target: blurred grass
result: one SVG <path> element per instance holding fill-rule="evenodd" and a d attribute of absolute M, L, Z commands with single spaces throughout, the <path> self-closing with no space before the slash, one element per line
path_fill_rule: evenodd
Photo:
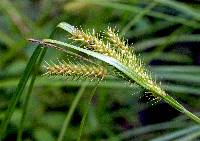
<path fill-rule="evenodd" d="M 114 1 L 97 1 L 93 0 L 81 1 L 75 1 L 33 0 L 27 1 L 13 0 L 1 0 L 0 3 L 0 101 L 0 121 L 2 122 L 9 104 L 15 99 L 16 108 L 13 108 L 9 113 L 14 112 L 11 120 L 6 119 L 8 126 L 4 140 L 16 140 L 16 135 L 18 130 L 26 93 L 21 94 L 23 90 L 27 91 L 28 85 L 28 78 L 34 63 L 27 67 L 26 73 L 22 73 L 35 47 L 26 41 L 27 38 L 44 38 L 52 32 L 54 27 L 61 21 L 66 21 L 74 25 L 80 26 L 81 25 L 83 29 L 94 28 L 98 31 L 105 29 L 108 26 L 116 26 L 129 40 L 128 42 L 133 44 L 135 51 L 141 53 L 140 57 L 146 62 L 151 64 L 156 61 L 156 66 L 151 67 L 153 72 L 158 81 L 161 81 L 164 88 L 183 101 L 184 104 L 192 104 L 192 111 L 199 111 L 200 80 L 199 75 L 200 71 L 198 62 L 199 52 L 198 48 L 200 39 L 199 30 L 200 25 L 199 20 L 199 14 L 200 4 L 193 1 L 185 3 L 180 1 L 170 0 L 138 1 L 140 0 Z M 150 128 L 147 126 L 152 132 L 145 132 L 135 138 L 134 133 L 145 127 L 141 123 L 138 113 L 151 105 L 146 103 L 141 103 L 139 97 L 145 92 L 140 87 L 136 86 L 131 87 L 123 82 L 114 79 L 110 79 L 99 83 L 93 102 L 89 107 L 84 130 L 80 140 L 107 140 L 111 139 L 118 140 L 149 140 L 155 138 L 164 139 L 177 134 L 178 130 L 185 130 L 181 126 L 182 122 L 176 122 L 178 127 L 172 130 L 163 127 L 171 125 L 167 123 L 155 124 L 155 128 L 159 126 L 164 129 L 157 131 L 153 131 L 154 125 Z M 50 79 L 37 75 L 37 78 L 32 90 L 28 104 L 26 117 L 24 121 L 23 132 L 22 136 L 23 140 L 34 140 L 38 141 L 47 140 L 51 141 L 56 140 L 70 106 L 80 86 L 87 82 L 76 81 L 68 79 L 62 80 L 50 78 Z M 85 110 L 83 106 L 88 99 L 88 95 L 91 89 L 97 84 L 90 82 L 82 98 L 77 106 L 65 136 L 65 140 L 76 140 L 79 129 L 79 124 Z M 45 60 L 54 60 L 58 55 L 60 59 L 65 59 L 65 54 L 56 55 L 57 51 L 49 50 L 45 56 Z M 182 140 L 187 139 L 198 140 L 199 136 L 199 130 L 193 131 L 177 139 Z M 66 40 L 67 36 L 60 31 L 56 31 L 56 38 Z M 122 138 L 115 135 L 125 136 L 130 130 L 133 130 L 133 135 L 126 138 Z M 24 86 L 19 89 L 16 89 L 22 74 L 29 74 L 24 77 L 19 85 Z M 186 121 L 187 127 L 193 124 Z M 178 32 L 174 32 L 179 28 L 184 28 Z M 38 70 L 40 75 L 42 70 Z"/>
<path fill-rule="evenodd" d="M 12 98 L 5 116 L 4 121 L 3 119 L 1 126 L 0 139 L 1 141 L 3 137 L 4 139 L 5 133 L 5 131 L 8 125 L 10 119 L 15 109 L 15 107 L 23 91 L 28 80 L 30 76 L 36 61 L 37 61 L 37 57 L 39 56 L 42 51 L 43 50 L 39 47 L 38 47 L 33 54 L 24 72 L 24 74 L 20 80 L 20 83 L 19 81 L 18 86 L 15 93 Z M 34 79 L 33 80 L 34 82 Z"/>

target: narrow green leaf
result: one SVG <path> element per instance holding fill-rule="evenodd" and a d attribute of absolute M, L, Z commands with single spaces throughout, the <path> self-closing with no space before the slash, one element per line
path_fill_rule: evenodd
<path fill-rule="evenodd" d="M 135 43 L 134 45 L 134 49 L 137 51 L 142 51 L 149 48 L 160 45 L 164 44 L 168 40 L 168 36 L 166 37 L 154 38 L 152 39 L 144 40 L 140 42 Z M 172 40 L 174 41 L 169 43 L 181 42 L 199 42 L 200 40 L 200 35 L 198 34 L 194 34 L 196 35 L 173 35 L 176 36 L 176 40 Z"/>
<path fill-rule="evenodd" d="M 179 65 L 181 66 L 176 65 L 178 66 L 172 65 L 174 66 L 167 65 L 163 65 L 165 66 L 159 66 L 151 67 L 151 68 L 154 72 L 161 73 L 183 73 L 181 74 L 185 73 L 184 74 L 188 73 L 189 74 L 194 74 L 192 73 L 196 74 L 200 74 L 200 67 L 198 66 L 183 66 Z"/>
<path fill-rule="evenodd" d="M 4 138 L 5 134 L 5 132 L 9 123 L 11 117 L 15 109 L 17 103 L 24 90 L 30 76 L 33 71 L 36 64 L 40 64 L 42 60 L 47 49 L 45 48 L 41 48 L 40 44 L 34 51 L 30 59 L 19 82 L 17 86 L 16 92 L 13 95 L 8 106 L 8 108 L 6 112 L 5 117 L 1 124 L 0 133 L 0 141 Z M 51 33 L 50 37 L 52 37 L 55 31 L 55 30 Z M 34 84 L 35 79 L 32 79 L 33 82 L 30 82 Z M 40 58 L 39 56 L 40 54 Z"/>
<path fill-rule="evenodd" d="M 179 121 L 169 121 L 171 122 L 167 122 L 155 124 L 149 125 L 142 127 L 131 129 L 123 132 L 116 136 L 116 138 L 120 139 L 121 140 L 129 139 L 129 138 L 141 135 L 146 134 L 153 132 L 160 131 L 160 130 L 173 129 L 184 127 L 186 127 L 191 124 L 189 124 L 185 122 Z M 178 124 L 178 122 L 182 122 L 182 124 Z"/>
<path fill-rule="evenodd" d="M 70 121 L 75 110 L 75 109 L 77 106 L 80 100 L 80 99 L 82 96 L 86 88 L 87 84 L 88 83 L 84 84 L 83 84 L 76 96 L 73 101 L 71 106 L 70 107 L 69 111 L 66 117 L 60 132 L 58 138 L 58 140 L 56 141 L 61 141 L 65 138 L 64 137 L 65 134 Z"/>
<path fill-rule="evenodd" d="M 198 131 L 200 130 L 200 126 L 190 126 L 192 127 L 188 127 L 184 129 L 174 132 L 170 133 L 165 135 L 151 140 L 152 141 L 170 141 L 176 139 L 177 137 L 181 137 L 182 136 L 193 132 Z"/>
<path fill-rule="evenodd" d="M 36 48 L 31 57 L 28 64 L 27 65 L 25 69 L 24 74 L 20 80 L 19 84 L 18 85 L 17 89 L 13 96 L 11 100 L 7 111 L 4 119 L 1 124 L 0 140 L 2 140 L 2 139 L 5 135 L 6 127 L 7 129 L 8 124 L 13 112 L 14 112 L 16 104 L 20 97 L 30 76 L 37 59 L 37 57 L 38 57 L 40 53 L 44 51 L 44 48 L 43 50 L 40 46 Z"/>
<path fill-rule="evenodd" d="M 165 5 L 180 11 L 183 13 L 187 14 L 185 15 L 189 15 L 191 16 L 195 19 L 199 21 L 200 19 L 200 11 L 197 11 L 197 9 L 193 9 L 192 7 L 189 7 L 189 5 L 187 5 L 182 2 L 180 2 L 172 0 L 154 0 L 157 2 L 163 5 Z"/>

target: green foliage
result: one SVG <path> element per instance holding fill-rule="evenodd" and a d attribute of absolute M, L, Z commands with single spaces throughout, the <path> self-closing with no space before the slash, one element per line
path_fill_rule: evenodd
<path fill-rule="evenodd" d="M 153 123 L 150 125 L 142 125 L 140 112 L 146 109 L 157 106 L 159 110 L 160 103 L 153 105 L 141 102 L 139 97 L 144 94 L 144 89 L 137 85 L 130 85 L 121 80 L 110 77 L 103 81 L 99 82 L 97 89 L 93 88 L 97 86 L 96 82 L 91 82 L 87 80 L 81 81 L 70 79 L 48 78 L 40 75 L 44 73 L 40 64 L 42 60 L 50 61 L 61 60 L 80 61 L 79 57 L 70 56 L 49 48 L 44 57 L 45 49 L 37 48 L 27 41 L 28 37 L 37 39 L 48 38 L 58 23 L 65 21 L 73 25 L 81 26 L 84 30 L 95 28 L 97 32 L 104 29 L 108 26 L 115 27 L 121 31 L 118 35 L 125 35 L 129 43 L 133 43 L 134 50 L 145 63 L 151 65 L 148 69 L 152 71 L 153 79 L 162 82 L 162 88 L 176 98 L 189 109 L 194 112 L 199 111 L 200 101 L 199 96 L 200 88 L 199 77 L 200 69 L 197 65 L 198 61 L 198 44 L 200 35 L 197 32 L 200 26 L 199 21 L 199 11 L 200 5 L 194 1 L 190 1 L 185 2 L 173 0 L 129 0 L 107 1 L 99 0 L 74 0 L 70 1 L 62 0 L 57 1 L 53 0 L 35 0 L 25 1 L 17 0 L 13 1 L 9 0 L 0 0 L 0 106 L 1 140 L 16 140 L 18 135 L 18 141 L 22 132 L 22 140 L 33 140 L 37 141 L 44 140 L 50 141 L 57 140 L 66 117 L 69 120 L 66 130 L 63 140 L 77 140 L 78 136 L 81 136 L 81 140 L 111 140 L 115 141 L 120 140 L 199 140 L 199 127 L 192 122 L 187 120 L 186 116 L 180 116 L 167 122 L 159 123 Z M 56 29 L 53 39 L 69 43 L 71 42 L 65 32 Z M 87 85 L 77 105 L 71 111 L 70 108 L 76 98 L 79 90 L 83 85 Z M 95 90 L 95 95 L 90 103 L 91 93 Z M 69 115 L 69 111 L 74 114 Z"/>

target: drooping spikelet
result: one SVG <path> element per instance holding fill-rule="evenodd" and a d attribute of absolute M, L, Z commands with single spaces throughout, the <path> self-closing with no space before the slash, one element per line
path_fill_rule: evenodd
<path fill-rule="evenodd" d="M 97 38 L 95 35 L 94 30 L 92 34 L 83 32 L 83 31 L 76 29 L 72 34 L 71 40 L 72 39 L 76 41 L 80 41 L 84 43 L 85 43 L 85 48 L 90 49 L 103 54 L 111 57 L 116 58 L 117 56 L 117 55 L 116 51 L 111 49 L 109 43 L 105 44 L 103 40 Z"/>
<path fill-rule="evenodd" d="M 133 49 L 128 46 L 122 38 L 121 40 L 119 36 L 116 32 L 115 34 L 115 30 L 114 30 L 109 27 L 108 28 L 106 32 L 105 32 L 108 37 L 107 38 L 112 44 L 114 47 L 119 49 L 122 54 L 123 57 L 124 58 L 120 61 L 128 66 L 132 71 L 134 71 L 140 76 L 141 80 L 146 81 L 146 85 L 152 89 L 155 89 L 164 95 L 165 95 L 164 91 L 153 81 L 150 75 L 150 74 L 147 73 L 144 67 L 144 65 L 141 60 L 138 59 L 133 50 Z"/>
<path fill-rule="evenodd" d="M 149 89 L 149 90 L 154 92 L 154 91 L 158 92 L 158 94 L 166 95 L 164 91 L 154 82 L 150 75 L 150 74 L 147 73 L 141 60 L 139 60 L 137 56 L 134 54 L 133 50 L 129 47 L 128 46 L 123 39 L 119 39 L 121 38 L 110 28 L 108 28 L 106 32 L 107 38 L 110 43 L 105 44 L 104 39 L 99 39 L 96 35 L 95 37 L 94 31 L 92 34 L 83 32 L 83 31 L 77 29 L 73 32 L 72 33 L 72 37 L 70 38 L 76 41 L 80 41 L 84 43 L 86 48 L 86 49 L 90 49 L 96 52 L 98 52 L 110 57 L 111 57 L 117 60 L 121 63 L 123 64 L 131 70 L 135 76 L 135 79 L 137 79 L 137 82 L 141 82 L 140 85 L 141 85 Z M 124 77 L 128 78 L 127 77 L 126 74 Z"/>
<path fill-rule="evenodd" d="M 45 75 L 54 75 L 71 76 L 86 77 L 90 77 L 103 78 L 107 75 L 107 71 L 104 67 L 88 65 L 81 65 L 62 63 L 64 64 L 60 63 L 59 64 L 55 64 L 52 66 L 48 65 L 50 66 L 45 66 L 47 73 L 46 71 Z"/>

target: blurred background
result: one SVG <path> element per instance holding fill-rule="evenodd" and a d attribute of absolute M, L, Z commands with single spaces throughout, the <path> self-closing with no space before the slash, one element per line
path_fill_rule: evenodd
<path fill-rule="evenodd" d="M 135 0 L 84 0 L 80 1 L 70 0 L 0 0 L 0 122 L 2 123 L 11 98 L 15 91 L 20 78 L 22 75 L 30 57 L 36 46 L 25 39 L 32 38 L 39 39 L 48 38 L 51 33 L 59 23 L 64 21 L 74 26 L 81 27 L 85 30 L 94 28 L 98 32 L 102 31 L 109 26 L 119 28 L 119 35 L 125 37 L 138 56 L 147 64 L 147 68 L 152 72 L 153 76 L 169 94 L 183 104 L 187 108 L 199 116 L 200 108 L 200 18 L 200 0 Z M 70 80 L 49 79 L 38 74 L 28 101 L 26 105 L 27 109 L 25 118 L 23 120 L 23 130 L 22 139 L 25 141 L 53 141 L 57 140 L 66 117 L 69 111 L 70 107 L 78 93 L 83 95 L 76 106 L 68 126 L 63 140 L 68 141 L 73 141 L 77 139 L 80 129 L 81 119 L 88 106 L 88 111 L 80 141 L 139 141 L 152 140 L 156 141 L 181 140 L 200 140 L 200 127 L 177 111 L 162 101 L 155 103 L 148 100 L 145 96 L 145 90 L 137 86 L 131 87 L 123 82 L 114 80 L 105 81 L 101 81 L 90 104 L 88 102 L 90 95 L 94 89 L 96 82 L 90 82 L 83 92 L 82 89 L 84 83 L 80 81 Z M 31 92 L 26 88 L 15 108 L 4 137 L 5 141 L 17 140 L 21 123 L 21 118 L 23 114 L 23 108 L 27 100 L 26 95 Z M 65 54 L 52 49 L 48 49 L 44 60 L 54 60 L 55 56 L 61 58 L 66 58 Z M 68 38 L 67 33 L 58 30 L 53 37 L 59 39 Z"/>

